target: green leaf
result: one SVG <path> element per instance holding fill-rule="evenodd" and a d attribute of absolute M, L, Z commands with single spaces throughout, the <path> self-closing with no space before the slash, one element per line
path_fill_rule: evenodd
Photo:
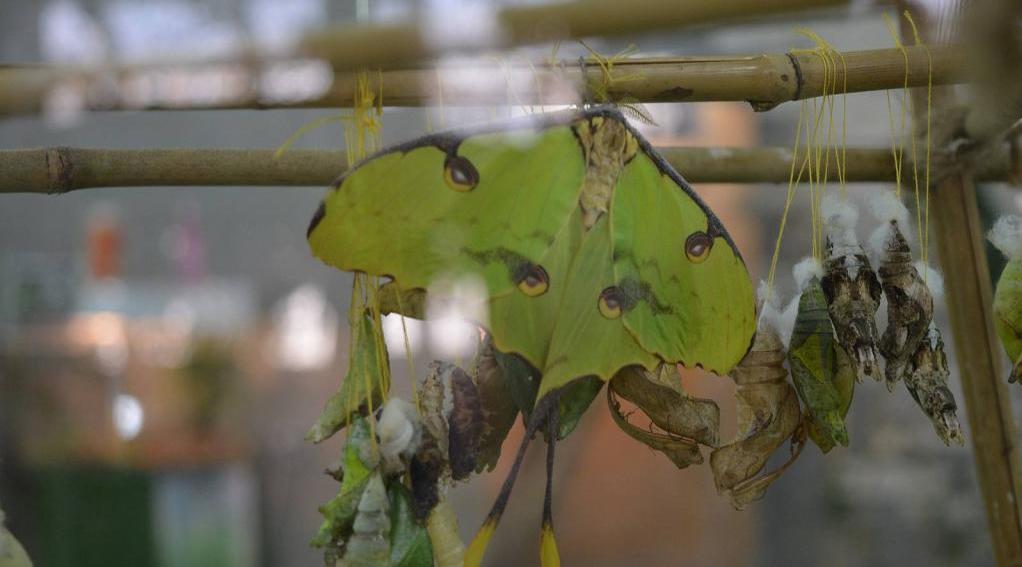
<path fill-rule="evenodd" d="M 396 478 L 389 483 L 388 488 L 390 503 L 391 533 L 391 564 L 395 567 L 431 567 L 433 563 L 433 554 L 432 545 L 426 528 L 416 521 L 410 491 Z"/>
<path fill-rule="evenodd" d="M 348 371 L 338 391 L 329 400 L 314 426 L 306 433 L 306 440 L 318 443 L 330 437 L 343 428 L 357 416 L 381 405 L 389 390 L 389 368 L 388 355 L 379 328 L 379 319 L 366 312 L 359 319 L 358 324 L 353 324 L 351 330 L 352 334 L 350 343 L 351 353 Z"/>
<path fill-rule="evenodd" d="M 321 548 L 344 541 L 350 533 L 359 502 L 373 470 L 377 466 L 374 461 L 371 435 L 368 423 L 364 418 L 357 418 L 350 428 L 342 459 L 343 477 L 339 493 L 319 509 L 325 519 L 312 542 L 313 546 Z"/>

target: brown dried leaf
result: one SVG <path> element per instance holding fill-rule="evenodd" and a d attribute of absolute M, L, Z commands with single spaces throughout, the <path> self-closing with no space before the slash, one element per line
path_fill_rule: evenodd
<path fill-rule="evenodd" d="M 628 435 L 655 450 L 663 452 L 679 469 L 695 464 L 699 464 L 703 462 L 698 443 L 693 440 L 643 429 L 632 424 L 628 420 L 628 415 L 623 412 L 620 403 L 615 395 L 615 389 L 611 386 L 608 390 L 608 404 L 615 423 Z"/>
<path fill-rule="evenodd" d="M 683 392 L 676 368 L 672 365 L 661 365 L 653 374 L 638 366 L 623 367 L 610 381 L 610 387 L 616 394 L 634 404 L 646 414 L 654 424 L 670 434 L 685 437 L 707 446 L 716 447 L 719 439 L 719 407 L 711 400 L 695 398 Z"/>
<path fill-rule="evenodd" d="M 750 495 L 733 490 L 739 485 L 760 486 L 749 481 L 762 470 L 772 453 L 793 435 L 800 422 L 801 415 L 797 394 L 787 380 L 787 371 L 783 365 L 785 355 L 779 336 L 772 328 L 761 328 L 757 333 L 752 347 L 740 364 L 730 374 L 738 387 L 736 393 L 739 417 L 739 435 L 737 440 L 713 451 L 709 457 L 718 491 L 732 490 L 732 497 L 737 501 Z M 763 491 L 777 475 L 765 475 L 772 478 L 761 485 Z"/>

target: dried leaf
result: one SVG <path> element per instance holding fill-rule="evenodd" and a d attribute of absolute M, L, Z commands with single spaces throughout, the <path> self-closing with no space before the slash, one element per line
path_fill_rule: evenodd
<path fill-rule="evenodd" d="M 698 443 L 691 439 L 659 433 L 637 427 L 628 421 L 628 416 L 622 412 L 621 406 L 615 395 L 615 390 L 612 384 L 608 389 L 608 402 L 614 422 L 628 435 L 655 450 L 663 452 L 679 469 L 684 468 L 692 464 L 699 464 L 703 462 Z"/>
<path fill-rule="evenodd" d="M 611 386 L 617 395 L 634 404 L 647 415 L 654 424 L 670 434 L 685 437 L 714 448 L 718 443 L 719 421 L 719 407 L 711 400 L 691 397 L 682 391 L 676 368 L 672 365 L 661 365 L 655 372 L 651 373 L 638 366 L 631 366 L 624 368 L 615 375 L 611 381 Z"/>

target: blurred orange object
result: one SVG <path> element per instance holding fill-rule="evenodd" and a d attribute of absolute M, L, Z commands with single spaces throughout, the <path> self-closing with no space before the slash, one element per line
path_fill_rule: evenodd
<path fill-rule="evenodd" d="M 89 218 L 87 232 L 87 252 L 90 278 L 94 280 L 118 279 L 120 275 L 120 261 L 122 242 L 122 233 L 119 219 L 115 211 L 111 208 L 104 206 L 93 211 Z"/>

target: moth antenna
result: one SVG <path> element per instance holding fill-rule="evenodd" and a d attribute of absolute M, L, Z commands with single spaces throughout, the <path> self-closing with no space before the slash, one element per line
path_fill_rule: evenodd
<path fill-rule="evenodd" d="M 539 428 L 550 420 L 550 414 L 558 412 L 557 403 L 560 397 L 559 392 L 555 390 L 545 395 L 542 399 L 538 401 L 527 423 L 526 430 L 511 469 L 508 474 L 496 499 L 487 517 L 469 545 L 465 555 L 465 567 L 478 567 L 481 563 L 489 542 L 500 520 L 506 506 L 529 444 Z"/>
<path fill-rule="evenodd" d="M 548 434 L 547 438 L 548 446 L 546 464 L 546 473 L 547 473 L 541 530 L 540 558 L 542 567 L 560 567 L 560 560 L 553 529 L 552 513 L 553 469 L 555 454 L 555 446 L 557 441 L 558 421 L 558 410 L 554 405 L 547 419 L 547 426 Z"/>

